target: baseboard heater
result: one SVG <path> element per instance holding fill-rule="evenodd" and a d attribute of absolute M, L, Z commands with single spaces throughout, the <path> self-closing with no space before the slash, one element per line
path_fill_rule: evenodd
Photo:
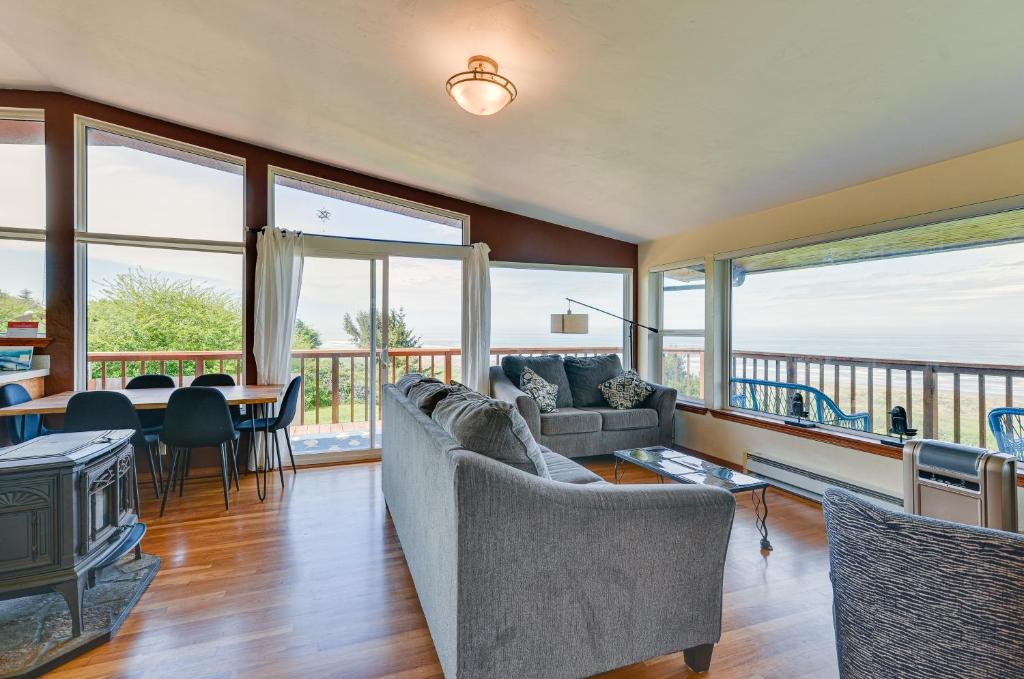
<path fill-rule="evenodd" d="M 898 511 L 903 511 L 903 499 L 842 480 L 753 453 L 748 453 L 746 463 L 748 473 L 768 480 L 775 486 L 811 500 L 820 502 L 825 489 L 831 486 L 840 487 L 875 502 L 880 503 Z"/>

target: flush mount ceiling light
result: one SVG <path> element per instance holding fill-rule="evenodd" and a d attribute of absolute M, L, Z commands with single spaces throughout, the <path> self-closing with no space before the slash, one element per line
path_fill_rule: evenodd
<path fill-rule="evenodd" d="M 517 89 L 509 79 L 498 74 L 498 63 L 486 56 L 476 55 L 468 60 L 468 70 L 453 75 L 446 83 L 447 92 L 464 110 L 475 115 L 486 116 L 497 113 L 517 97 Z"/>

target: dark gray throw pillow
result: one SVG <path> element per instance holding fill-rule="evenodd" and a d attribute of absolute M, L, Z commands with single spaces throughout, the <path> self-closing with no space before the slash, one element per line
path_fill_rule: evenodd
<path fill-rule="evenodd" d="M 429 417 L 433 412 L 437 404 L 443 399 L 453 392 L 453 388 L 438 381 L 425 379 L 415 384 L 409 389 L 408 396 L 409 400 L 425 414 Z"/>
<path fill-rule="evenodd" d="M 433 411 L 432 419 L 465 448 L 546 479 L 550 477 L 540 446 L 533 437 L 526 422 L 513 404 L 494 399 L 477 397 L 464 392 L 454 392 L 439 402 Z"/>
<path fill-rule="evenodd" d="M 572 394 L 572 405 L 576 407 L 608 406 L 599 386 L 623 372 L 621 361 L 618 355 L 610 354 L 600 356 L 582 357 L 566 356 L 564 360 L 564 368 Z"/>
<path fill-rule="evenodd" d="M 549 383 L 558 387 L 556 402 L 556 407 L 565 408 L 573 406 L 573 397 L 561 356 L 557 354 L 540 356 L 520 356 L 512 355 L 503 357 L 501 361 L 502 369 L 511 382 L 518 387 L 521 383 L 523 368 L 528 367 Z"/>

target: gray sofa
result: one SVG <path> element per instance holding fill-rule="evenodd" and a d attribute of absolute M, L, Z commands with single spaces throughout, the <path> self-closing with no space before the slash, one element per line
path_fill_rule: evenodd
<path fill-rule="evenodd" d="M 680 650 L 694 669 L 707 670 L 713 644 L 720 639 L 723 569 L 736 502 L 730 493 L 714 487 L 673 485 L 613 485 L 571 460 L 541 447 L 549 478 L 543 478 L 461 447 L 443 427 L 422 411 L 393 384 L 383 388 L 384 425 L 382 463 L 382 487 L 444 674 L 449 679 L 544 677 L 550 679 L 586 676 Z"/>
<path fill-rule="evenodd" d="M 672 443 L 673 419 L 677 397 L 676 389 L 654 384 L 655 390 L 638 408 L 625 410 L 612 409 L 596 391 L 596 384 L 604 381 L 622 370 L 618 357 L 613 355 L 582 359 L 570 358 L 578 369 L 565 376 L 562 357 L 557 355 L 534 357 L 504 357 L 501 366 L 492 366 L 489 373 L 491 392 L 494 397 L 515 404 L 539 443 L 565 456 L 576 457 L 611 453 L 622 449 Z M 535 400 L 519 388 L 517 375 L 523 365 L 531 367 L 552 384 L 560 382 L 558 410 L 551 413 L 541 413 Z"/>

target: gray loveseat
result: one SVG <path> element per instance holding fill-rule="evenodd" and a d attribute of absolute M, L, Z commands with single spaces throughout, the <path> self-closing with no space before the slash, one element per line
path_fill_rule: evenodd
<path fill-rule="evenodd" d="M 573 461 L 541 447 L 549 478 L 543 478 L 464 448 L 435 419 L 431 419 L 394 385 L 385 386 L 382 467 L 383 491 L 445 676 L 449 679 L 583 677 L 671 652 L 684 651 L 691 668 L 705 670 L 721 633 L 723 568 L 736 503 L 730 493 L 714 487 L 674 485 L 612 485 Z"/>
<path fill-rule="evenodd" d="M 490 367 L 490 385 L 493 396 L 515 404 L 539 443 L 565 456 L 576 457 L 611 453 L 621 449 L 670 444 L 673 437 L 673 423 L 677 394 L 674 388 L 656 385 L 653 393 L 636 409 L 618 410 L 610 407 L 596 386 L 622 372 L 621 360 L 614 355 L 579 358 L 553 354 L 545 356 L 505 356 L 501 366 Z M 541 413 L 536 401 L 519 388 L 523 367 L 530 367 L 547 381 L 558 386 L 557 411 L 550 413 Z"/>

